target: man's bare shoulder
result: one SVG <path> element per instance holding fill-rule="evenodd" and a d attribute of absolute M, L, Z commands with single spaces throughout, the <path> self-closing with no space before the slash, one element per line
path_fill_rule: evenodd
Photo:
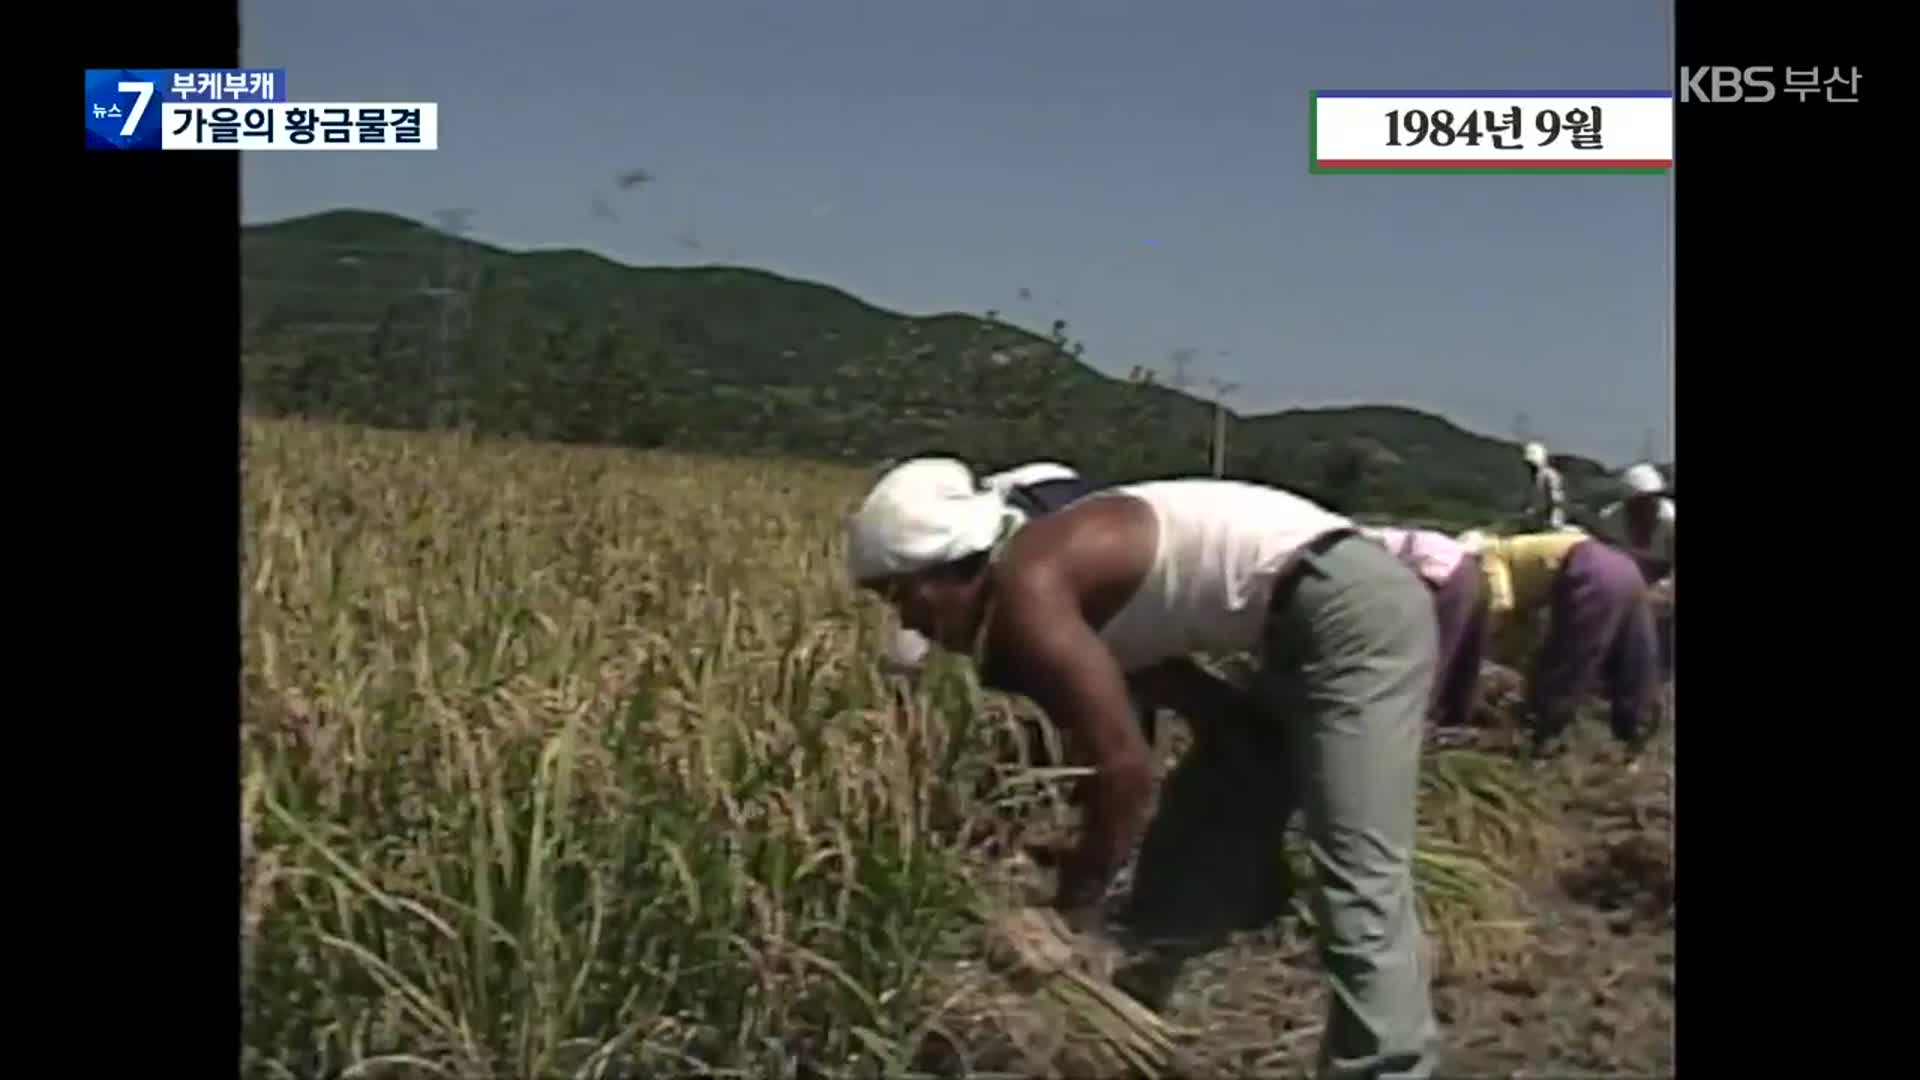
<path fill-rule="evenodd" d="M 993 566 L 993 591 L 1000 616 L 994 621 L 1008 620 L 1015 632 L 1040 630 L 1046 623 L 1065 616 L 1102 621 L 1131 593 L 1152 562 L 1155 543 L 1155 520 L 1151 508 L 1137 498 L 1105 493 L 1024 525 Z"/>
<path fill-rule="evenodd" d="M 1056 572 L 1066 563 L 1089 556 L 1093 550 L 1118 541 L 1124 542 L 1133 530 L 1152 523 L 1152 512 L 1145 503 L 1123 491 L 1104 491 L 1093 494 L 1057 512 L 1029 521 L 1015 534 L 995 569 L 1013 577 L 1038 572 Z"/>

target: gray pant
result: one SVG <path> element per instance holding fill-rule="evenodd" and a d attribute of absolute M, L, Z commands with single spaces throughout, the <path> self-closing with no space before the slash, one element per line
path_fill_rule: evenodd
<path fill-rule="evenodd" d="M 1426 939 L 1417 919 L 1412 871 L 1419 760 L 1438 647 L 1431 595 L 1419 579 L 1379 546 L 1354 537 L 1308 557 L 1300 581 L 1269 619 L 1262 669 L 1253 688 L 1267 708 L 1271 729 L 1224 734 L 1191 750 L 1163 791 L 1161 808 L 1143 845 L 1127 920 L 1134 932 L 1159 946 L 1152 959 L 1121 976 L 1153 1003 L 1164 998 L 1183 959 L 1218 945 L 1231 930 L 1252 927 L 1282 912 L 1287 883 L 1281 848 L 1288 817 L 1302 809 L 1318 887 L 1312 903 L 1332 992 L 1319 1069 L 1322 1077 L 1425 1077 L 1431 1073 L 1438 1032 L 1431 1009 Z"/>

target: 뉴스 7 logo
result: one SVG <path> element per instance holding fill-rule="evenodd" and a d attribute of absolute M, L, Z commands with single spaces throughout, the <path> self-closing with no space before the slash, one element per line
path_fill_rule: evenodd
<path fill-rule="evenodd" d="M 118 91 L 136 94 L 136 101 L 128 112 L 120 133 L 122 138 L 131 137 L 155 93 L 153 82 L 137 81 L 120 81 L 117 85 Z"/>
<path fill-rule="evenodd" d="M 1776 97 L 1776 91 L 1769 77 L 1774 68 L 1767 66 L 1751 66 L 1743 68 L 1728 66 L 1681 68 L 1681 88 L 1680 101 L 1731 102 L 1765 103 Z M 1703 80 L 1711 87 L 1703 85 Z"/>

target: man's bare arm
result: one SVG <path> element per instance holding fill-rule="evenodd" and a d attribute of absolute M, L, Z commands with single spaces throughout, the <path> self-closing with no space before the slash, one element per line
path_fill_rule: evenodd
<path fill-rule="evenodd" d="M 1071 912 L 1097 903 L 1129 853 L 1143 826 L 1151 791 L 1150 751 L 1136 721 L 1125 677 L 1106 646 L 1087 625 L 1077 601 L 1062 581 L 1044 572 L 1029 572 L 1002 584 L 992 652 L 1006 662 L 1011 680 L 1084 748 L 1094 772 L 1086 784 L 1085 819 L 1079 848 L 1062 866 L 1054 906 Z"/>

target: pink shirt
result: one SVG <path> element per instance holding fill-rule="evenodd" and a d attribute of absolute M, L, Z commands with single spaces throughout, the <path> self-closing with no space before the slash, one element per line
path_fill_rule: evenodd
<path fill-rule="evenodd" d="M 1451 537 L 1435 531 L 1386 527 L 1368 527 L 1360 530 L 1385 547 L 1430 585 L 1436 588 L 1445 584 L 1468 553 L 1467 548 Z"/>

